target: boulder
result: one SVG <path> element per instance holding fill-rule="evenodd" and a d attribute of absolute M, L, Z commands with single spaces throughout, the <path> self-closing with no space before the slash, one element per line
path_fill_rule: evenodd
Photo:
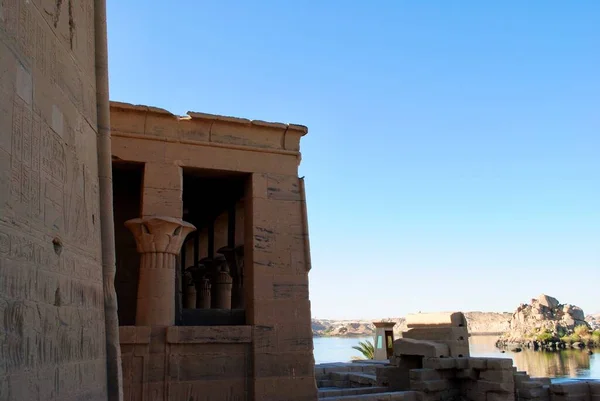
<path fill-rule="evenodd" d="M 583 310 L 580 308 L 576 306 L 567 304 L 563 308 L 563 312 L 566 314 L 570 315 L 574 320 L 578 320 L 581 321 L 585 320 L 585 316 Z"/>
<path fill-rule="evenodd" d="M 424 341 L 405 338 L 402 338 L 394 341 L 394 355 L 397 356 L 407 355 L 438 358 L 439 357 L 447 357 L 450 355 L 448 345 L 430 341 Z"/>
<path fill-rule="evenodd" d="M 559 306 L 559 302 L 557 299 L 547 295 L 543 294 L 542 294 L 536 299 L 539 304 L 544 306 L 550 309 L 553 309 Z"/>

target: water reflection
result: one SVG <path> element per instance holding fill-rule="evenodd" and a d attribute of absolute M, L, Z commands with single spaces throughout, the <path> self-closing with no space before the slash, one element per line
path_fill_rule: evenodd
<path fill-rule="evenodd" d="M 563 378 L 600 378 L 600 359 L 597 354 L 589 355 L 587 350 L 563 350 L 554 352 L 534 351 L 525 349 L 521 352 L 516 353 L 508 351 L 502 355 L 495 345 L 497 337 L 487 336 L 474 336 L 470 338 L 471 356 L 501 357 L 499 356 L 512 358 L 516 367 L 521 371 L 527 371 L 531 376 L 540 377 Z"/>
<path fill-rule="evenodd" d="M 517 369 L 521 371 L 526 371 L 532 376 L 537 377 L 564 378 L 587 378 L 600 379 L 600 349 L 595 351 L 594 355 L 589 355 L 587 351 L 573 350 L 564 350 L 557 352 L 547 352 L 527 350 L 517 353 L 510 352 L 502 353 L 495 346 L 497 336 L 474 336 L 470 338 L 470 355 L 476 357 L 501 357 L 512 358 Z M 323 337 L 314 339 L 314 355 L 316 363 L 337 362 L 341 361 L 346 362 L 361 354 L 354 350 L 352 346 L 357 345 L 359 341 L 367 339 L 373 341 L 372 337 L 364 338 L 344 338 Z"/>

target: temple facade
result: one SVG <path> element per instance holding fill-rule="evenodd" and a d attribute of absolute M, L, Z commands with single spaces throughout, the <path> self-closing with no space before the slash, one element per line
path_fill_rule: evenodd
<path fill-rule="evenodd" d="M 310 262 L 304 186 L 297 173 L 300 160 L 299 143 L 308 130 L 304 126 L 270 123 L 190 112 L 183 118 L 161 109 L 111 102 L 111 117 L 114 212 L 117 270 L 115 284 L 119 308 L 124 400 L 151 399 L 184 400 L 315 400 L 316 396 L 308 282 Z"/>

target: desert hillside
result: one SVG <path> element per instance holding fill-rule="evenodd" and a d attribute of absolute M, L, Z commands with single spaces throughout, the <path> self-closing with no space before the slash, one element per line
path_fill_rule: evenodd
<path fill-rule="evenodd" d="M 374 328 L 372 321 L 346 320 L 313 319 L 312 324 L 313 334 L 316 336 L 369 336 L 374 334 Z M 468 326 L 470 334 L 499 334 L 508 330 L 511 317 L 511 313 L 481 312 L 466 312 L 465 315 L 467 319 Z M 398 318 L 390 318 L 382 320 L 396 322 L 394 329 L 395 334 L 397 335 L 406 330 L 405 320 L 402 316 Z"/>

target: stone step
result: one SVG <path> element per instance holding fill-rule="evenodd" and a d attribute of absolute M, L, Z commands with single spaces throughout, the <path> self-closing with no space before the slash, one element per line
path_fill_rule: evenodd
<path fill-rule="evenodd" d="M 319 388 L 318 393 L 319 399 L 329 397 L 352 395 L 370 394 L 387 392 L 388 388 L 386 387 L 369 387 L 349 388 L 345 388 L 329 387 L 327 388 Z"/>
<path fill-rule="evenodd" d="M 417 392 L 411 391 L 400 391 L 396 392 L 386 392 L 367 394 L 358 394 L 337 396 L 333 396 L 329 397 L 319 398 L 319 401 L 418 401 Z"/>
<path fill-rule="evenodd" d="M 320 364 L 315 366 L 315 376 L 320 377 L 328 374 L 332 372 L 364 372 L 371 373 L 375 374 L 377 367 L 386 365 L 386 363 L 372 363 L 374 362 L 366 363 L 340 363 Z"/>
<path fill-rule="evenodd" d="M 351 383 L 355 383 L 364 386 L 375 386 L 377 383 L 376 375 L 374 374 L 354 372 L 348 372 L 348 379 Z"/>
<path fill-rule="evenodd" d="M 317 386 L 319 388 L 328 388 L 335 387 L 334 382 L 331 380 L 328 379 L 324 380 L 316 380 Z"/>

